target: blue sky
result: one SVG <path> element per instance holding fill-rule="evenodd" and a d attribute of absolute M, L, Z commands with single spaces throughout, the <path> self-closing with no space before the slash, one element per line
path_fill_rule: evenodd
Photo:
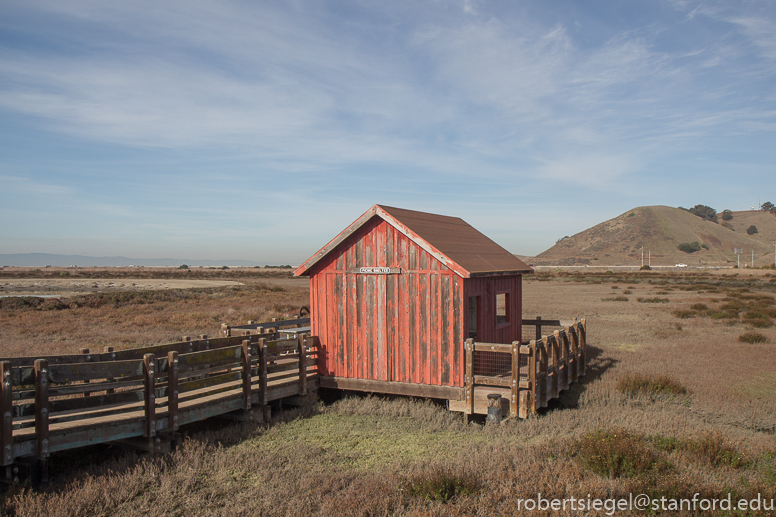
<path fill-rule="evenodd" d="M 459 216 L 513 252 L 533 255 L 557 241 L 640 205 L 691 206 L 701 204 L 736 210 L 776 198 L 776 6 L 770 2 L 598 1 L 304 1 L 21 1 L 0 1 L 0 253 L 39 252 L 106 256 L 244 259 L 270 263 L 301 263 L 374 203 Z"/>

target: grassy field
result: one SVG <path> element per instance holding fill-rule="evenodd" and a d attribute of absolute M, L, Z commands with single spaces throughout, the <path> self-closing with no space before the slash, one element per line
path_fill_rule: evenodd
<path fill-rule="evenodd" d="M 643 493 L 658 497 L 747 497 L 776 498 L 776 275 L 749 276 L 643 272 L 626 274 L 537 274 L 525 280 L 524 317 L 586 317 L 588 324 L 588 375 L 549 409 L 527 420 L 509 419 L 498 425 L 465 425 L 460 417 L 433 401 L 350 396 L 332 403 L 278 413 L 268 425 L 226 424 L 216 421 L 186 431 L 182 445 L 172 456 L 154 457 L 101 446 L 52 457 L 52 484 L 38 492 L 15 486 L 4 489 L 2 511 L 19 515 L 523 515 L 527 498 L 614 497 Z M 236 324 L 291 312 L 307 302 L 305 288 L 275 286 L 257 277 L 238 287 L 187 291 L 163 300 L 142 292 L 108 303 L 85 300 L 73 307 L 50 310 L 31 306 L 1 307 L 0 345 L 6 350 L 58 353 L 92 346 L 160 343 L 183 334 L 215 334 L 221 322 Z"/>

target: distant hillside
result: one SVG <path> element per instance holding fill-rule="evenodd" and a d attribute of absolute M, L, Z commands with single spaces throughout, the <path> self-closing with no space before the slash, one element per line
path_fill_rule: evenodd
<path fill-rule="evenodd" d="M 742 248 L 741 264 L 750 263 L 753 249 L 756 266 L 772 264 L 774 260 L 774 243 L 776 239 L 776 216 L 765 211 L 749 211 L 733 212 L 732 229 L 703 219 L 685 210 L 664 206 L 639 207 L 563 240 L 531 260 L 536 265 L 641 265 L 641 246 L 644 250 L 644 264 L 651 250 L 652 265 L 673 265 L 677 263 L 719 265 L 736 264 L 735 248 Z M 693 253 L 686 253 L 678 249 L 679 244 L 695 242 L 704 246 L 701 250 Z M 745 231 L 752 225 L 756 226 L 759 232 L 751 236 Z M 720 213 L 719 222 L 723 223 Z"/>
<path fill-rule="evenodd" d="M 0 266 L 12 266 L 41 267 L 47 265 L 62 267 L 74 265 L 88 267 L 94 266 L 113 267 L 143 266 L 147 267 L 164 266 L 177 266 L 184 264 L 191 266 L 254 266 L 263 265 L 254 261 L 233 259 L 225 260 L 198 260 L 167 258 L 153 259 L 146 259 L 130 258 L 118 256 L 114 257 L 97 257 L 77 255 L 65 255 L 41 253 L 29 253 L 27 254 L 0 254 Z"/>

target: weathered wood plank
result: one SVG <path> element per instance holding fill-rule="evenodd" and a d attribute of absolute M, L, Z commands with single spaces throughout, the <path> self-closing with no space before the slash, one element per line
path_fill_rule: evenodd
<path fill-rule="evenodd" d="M 512 344 L 483 343 L 473 342 L 473 350 L 476 352 L 480 352 L 482 351 L 489 352 L 512 353 Z"/>
<path fill-rule="evenodd" d="M 478 375 L 474 375 L 474 385 L 490 386 L 494 386 L 511 387 L 512 383 L 511 381 L 511 377 L 501 377 Z"/>
<path fill-rule="evenodd" d="M 368 392 L 421 397 L 458 400 L 461 396 L 461 387 L 428 385 L 388 381 L 382 381 L 358 379 L 353 379 L 341 377 L 333 377 L 319 376 L 319 383 L 322 388 L 328 388 Z"/>
<path fill-rule="evenodd" d="M 271 355 L 276 354 L 280 354 L 284 352 L 297 352 L 299 345 L 299 338 L 287 338 L 285 339 L 280 339 L 266 342 L 267 353 Z"/>
<path fill-rule="evenodd" d="M 192 392 L 196 391 L 201 393 L 221 384 L 231 384 L 241 380 L 243 376 L 242 371 L 237 370 L 224 373 L 200 378 L 192 380 L 182 381 L 178 380 L 178 385 L 179 397 L 187 396 Z"/>
<path fill-rule="evenodd" d="M 142 377 L 143 373 L 143 362 L 139 360 L 131 360 L 127 361 L 102 362 L 92 363 L 61 364 L 49 366 L 49 380 L 54 383 L 72 383 L 76 382 L 112 378 L 128 379 L 134 377 Z M 93 391 L 91 387 L 88 391 Z"/>
<path fill-rule="evenodd" d="M 222 365 L 232 364 L 241 361 L 243 350 L 242 344 L 238 344 L 240 345 L 199 352 L 184 354 L 179 355 L 179 376 L 198 368 L 210 368 Z"/>

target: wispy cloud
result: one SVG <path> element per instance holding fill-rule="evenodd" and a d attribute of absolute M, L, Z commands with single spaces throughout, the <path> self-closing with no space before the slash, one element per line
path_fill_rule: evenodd
<path fill-rule="evenodd" d="M 173 199 L 178 188 L 197 201 L 210 194 L 220 202 L 247 184 L 261 194 L 265 208 L 248 207 L 245 213 L 264 229 L 276 228 L 272 211 L 291 194 L 311 209 L 332 214 L 360 213 L 381 194 L 395 204 L 426 204 L 452 214 L 463 200 L 478 199 L 484 215 L 490 205 L 528 199 L 527 186 L 542 194 L 567 185 L 602 198 L 616 193 L 637 204 L 640 173 L 657 170 L 669 178 L 694 155 L 766 153 L 749 142 L 776 128 L 775 14 L 769 5 L 731 6 L 724 2 L 666 2 L 647 6 L 631 17 L 633 6 L 594 3 L 582 10 L 574 1 L 535 5 L 494 4 L 477 0 L 336 4 L 313 2 L 263 3 L 186 1 L 109 3 L 86 0 L 63 3 L 45 1 L 8 7 L 0 25 L 6 37 L 0 40 L 0 111 L 22 121 L 38 139 L 55 134 L 90 149 L 72 165 L 44 164 L 26 179 L 4 180 L 4 190 L 68 184 L 81 160 L 104 201 L 101 207 L 84 204 L 83 213 L 103 211 L 114 222 L 140 217 L 145 232 L 172 235 L 175 224 L 158 226 L 143 213 L 148 203 L 143 187 L 153 182 L 160 198 Z M 213 229 L 205 215 L 192 214 L 183 199 L 172 202 L 166 218 L 181 222 L 196 217 L 203 228 Z M 98 148 L 108 156 L 115 148 L 152 157 L 130 165 L 121 159 L 99 161 L 88 154 Z M 228 212 L 209 208 L 206 216 L 228 225 Z M 83 192 L 64 189 L 59 196 L 80 201 Z M 320 233 L 334 219 L 312 222 Z"/>

